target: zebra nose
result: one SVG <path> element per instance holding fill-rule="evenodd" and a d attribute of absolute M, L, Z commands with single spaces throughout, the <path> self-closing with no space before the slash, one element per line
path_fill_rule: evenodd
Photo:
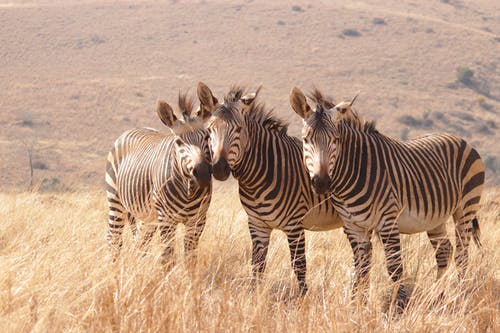
<path fill-rule="evenodd" d="M 219 158 L 217 162 L 213 165 L 213 172 L 214 178 L 220 181 L 224 181 L 229 177 L 230 173 L 230 169 L 228 164 L 225 158 Z"/>
<path fill-rule="evenodd" d="M 312 179 L 312 187 L 314 191 L 318 194 L 324 194 L 328 189 L 329 182 L 328 177 L 321 177 L 317 175 L 315 175 Z"/>
<path fill-rule="evenodd" d="M 209 186 L 211 181 L 212 170 L 211 165 L 205 162 L 201 163 L 199 163 L 193 170 L 193 175 L 196 181 L 201 188 L 205 188 Z"/>

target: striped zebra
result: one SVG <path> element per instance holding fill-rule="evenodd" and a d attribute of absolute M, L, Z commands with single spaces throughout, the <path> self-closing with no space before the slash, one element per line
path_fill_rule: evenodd
<path fill-rule="evenodd" d="M 292 266 L 297 277 L 301 294 L 305 294 L 307 290 L 305 244 L 304 230 L 328 230 L 341 227 L 343 223 L 325 195 L 316 195 L 312 190 L 307 172 L 302 163 L 302 147 L 300 139 L 287 135 L 287 125 L 273 116 L 271 112 L 255 101 L 257 93 L 243 96 L 243 88 L 233 88 L 226 97 L 223 104 L 219 104 L 208 87 L 200 82 L 198 86 L 198 94 L 203 112 L 211 115 L 208 125 L 210 136 L 209 143 L 212 151 L 213 173 L 215 180 L 226 180 L 231 172 L 238 181 L 240 200 L 248 216 L 248 223 L 252 244 L 252 269 L 255 277 L 261 276 L 265 268 L 271 232 L 274 228 L 281 230 L 286 234 L 288 240 Z"/>
<path fill-rule="evenodd" d="M 403 269 L 401 260 L 400 233 L 409 234 L 426 231 L 435 251 L 439 278 L 447 267 L 453 249 L 446 233 L 446 222 L 451 215 L 455 221 L 456 243 L 455 261 L 463 278 L 468 261 L 468 248 L 471 235 L 479 247 L 479 229 L 477 213 L 484 182 L 484 166 L 477 151 L 461 138 L 447 134 L 431 134 L 404 142 L 386 136 L 377 131 L 373 123 L 362 121 L 352 109 L 350 103 L 343 103 L 335 108 L 329 107 L 320 91 L 315 91 L 311 98 L 317 105 L 315 111 L 310 107 L 303 93 L 295 87 L 291 93 L 290 102 L 294 111 L 304 119 L 303 135 L 304 162 L 310 174 L 315 191 L 321 193 L 330 192 L 334 206 L 344 221 L 344 229 L 353 250 L 356 274 L 354 288 L 355 294 L 362 284 L 365 288 L 369 274 L 372 248 L 370 239 L 373 232 L 378 234 L 384 245 L 387 269 L 392 280 L 398 284 L 396 306 L 400 311 L 406 306 L 407 296 L 401 284 Z"/>
<path fill-rule="evenodd" d="M 208 132 L 204 128 L 202 119 L 198 117 L 191 117 L 193 102 L 184 95 L 179 95 L 179 107 L 182 112 L 183 120 L 177 119 L 170 105 L 163 101 L 158 101 L 157 113 L 161 121 L 171 129 L 171 133 L 161 133 L 153 129 L 143 128 L 126 131 L 116 140 L 107 160 L 105 181 L 109 208 L 109 217 L 107 238 L 115 260 L 122 245 L 122 233 L 126 219 L 131 225 L 134 236 L 136 219 L 144 221 L 143 245 L 148 244 L 154 232 L 159 229 L 164 248 L 161 261 L 165 262 L 173 252 L 172 240 L 177 223 L 185 223 L 186 233 L 184 244 L 186 252 L 195 248 L 205 225 L 206 215 L 211 198 L 211 175 L 210 152 L 208 145 Z"/>

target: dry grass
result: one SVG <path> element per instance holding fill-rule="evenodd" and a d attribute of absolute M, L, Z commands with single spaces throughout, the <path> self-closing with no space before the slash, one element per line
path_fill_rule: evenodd
<path fill-rule="evenodd" d="M 307 234 L 308 276 L 310 291 L 304 299 L 293 298 L 296 293 L 295 279 L 290 268 L 285 238 L 278 232 L 274 234 L 267 273 L 263 282 L 253 290 L 251 282 L 250 241 L 246 225 L 246 216 L 241 210 L 233 186 L 217 184 L 208 224 L 200 242 L 197 262 L 183 260 L 181 250 L 176 252 L 177 266 L 166 272 L 158 263 L 161 250 L 156 239 L 151 254 L 144 257 L 135 249 L 129 231 L 125 232 L 124 250 L 119 263 L 113 264 L 106 259 L 108 251 L 104 236 L 106 228 L 104 193 L 40 194 L 0 194 L 0 214 L 3 218 L 0 239 L 0 332 L 117 331 L 129 332 L 218 331 L 334 331 L 489 332 L 498 331 L 500 286 L 499 277 L 498 223 L 500 211 L 500 194 L 498 190 L 487 192 L 480 220 L 483 235 L 483 250 L 472 246 L 470 271 L 464 285 L 458 285 L 454 266 L 440 282 L 434 283 L 435 266 L 430 245 L 424 234 L 404 238 L 406 274 L 409 286 L 414 289 L 410 306 L 405 315 L 395 319 L 384 312 L 391 286 L 383 264 L 383 256 L 380 244 L 375 244 L 375 261 L 367 305 L 363 306 L 351 303 L 350 284 L 352 274 L 351 251 L 341 231 Z M 442 301 L 436 300 L 441 290 L 446 290 Z M 178 239 L 177 250 L 182 248 Z"/>

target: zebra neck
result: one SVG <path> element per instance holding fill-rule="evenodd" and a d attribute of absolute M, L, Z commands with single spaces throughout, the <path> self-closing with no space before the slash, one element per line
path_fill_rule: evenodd
<path fill-rule="evenodd" d="M 337 157 L 334 165 L 331 189 L 333 196 L 339 199 L 344 199 L 355 196 L 366 190 L 366 184 L 376 187 L 383 186 L 384 181 L 382 177 L 378 177 L 385 168 L 385 163 L 379 152 L 379 147 L 376 143 L 374 135 L 379 136 L 375 132 L 369 133 L 351 128 L 347 127 L 340 132 L 340 139 L 337 144 Z"/>
<path fill-rule="evenodd" d="M 294 174 L 296 165 L 302 165 L 301 156 L 302 150 L 298 140 L 286 134 L 279 133 L 272 129 L 264 128 L 259 125 L 249 129 L 247 145 L 245 153 L 233 171 L 233 175 L 239 182 L 240 189 L 244 188 L 251 192 L 263 186 L 267 187 L 276 180 L 274 174 L 277 169 L 282 169 L 286 164 L 289 168 L 285 174 L 279 174 L 280 179 L 286 178 L 286 174 L 290 173 Z"/>
<path fill-rule="evenodd" d="M 172 153 L 172 158 L 170 162 L 170 167 L 167 173 L 165 174 L 166 180 L 169 184 L 171 188 L 173 185 L 177 190 L 181 190 L 188 195 L 192 192 L 197 190 L 196 185 L 191 179 L 186 177 L 182 169 L 180 157 L 176 152 L 174 147 Z"/>
<path fill-rule="evenodd" d="M 256 126 L 247 126 L 248 132 L 248 141 L 241 159 L 234 165 L 233 171 L 233 175 L 239 182 L 240 186 L 249 185 L 254 185 L 256 180 L 260 178 L 262 173 L 268 168 L 269 168 L 274 166 L 268 164 L 274 164 L 274 159 L 273 152 L 270 146 L 276 144 L 269 142 L 277 139 L 264 129 Z"/>
<path fill-rule="evenodd" d="M 242 158 L 236 162 L 235 162 L 233 167 L 232 169 L 232 173 L 234 178 L 241 182 L 243 178 L 244 179 L 247 179 L 250 172 L 251 172 L 251 168 L 248 168 L 249 164 L 255 161 L 255 149 L 253 149 L 245 147 L 246 148 L 244 152 L 242 154 Z M 249 141 L 249 146 L 251 145 Z"/>
<path fill-rule="evenodd" d="M 330 190 L 333 195 L 338 198 L 341 198 L 345 196 L 349 190 L 352 184 L 356 179 L 357 172 L 360 170 L 360 165 L 363 158 L 361 155 L 363 153 L 362 144 L 362 140 L 349 129 L 343 126 L 338 129 L 340 129 L 340 138 L 336 143 L 336 157 L 333 169 L 333 173 L 331 180 Z"/>

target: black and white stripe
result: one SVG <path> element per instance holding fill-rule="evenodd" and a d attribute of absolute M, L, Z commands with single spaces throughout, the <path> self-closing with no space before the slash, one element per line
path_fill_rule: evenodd
<path fill-rule="evenodd" d="M 400 244 L 400 233 L 427 232 L 435 251 L 439 278 L 447 267 L 452 249 L 446 233 L 445 223 L 451 215 L 454 219 L 457 240 L 455 259 L 462 278 L 468 262 L 468 246 L 472 235 L 479 246 L 479 227 L 477 221 L 477 213 L 484 182 L 484 166 L 477 151 L 461 138 L 444 133 L 432 134 L 404 142 L 385 136 L 376 130 L 373 123 L 362 121 L 352 109 L 340 109 L 325 107 L 321 93 L 315 92 L 312 99 L 318 104 L 315 112 L 310 108 L 303 93 L 295 87 L 291 95 L 292 107 L 304 120 L 303 132 L 305 164 L 312 178 L 319 177 L 318 182 L 327 186 L 315 186 L 316 192 L 331 192 L 333 205 L 345 221 L 345 231 L 353 249 L 356 272 L 355 288 L 367 281 L 370 268 L 371 246 L 370 236 L 374 232 L 379 235 L 385 247 L 387 269 L 393 281 L 399 283 L 403 272 Z M 407 298 L 401 284 L 398 290 L 398 307 L 404 308 Z"/>
<path fill-rule="evenodd" d="M 302 146 L 300 140 L 287 134 L 286 124 L 276 118 L 260 104 L 255 101 L 256 93 L 243 96 L 242 88 L 233 88 L 226 97 L 223 104 L 219 104 L 207 86 L 201 83 L 198 87 L 198 93 L 202 106 L 212 114 L 208 124 L 212 154 L 214 177 L 219 180 L 226 180 L 231 172 L 238 181 L 240 200 L 248 216 L 249 229 L 252 242 L 252 265 L 254 274 L 259 275 L 265 268 L 270 236 L 273 229 L 282 230 L 287 236 L 291 255 L 292 265 L 297 276 L 302 293 L 307 292 L 305 244 L 304 230 L 328 230 L 341 227 L 343 223 L 326 196 L 317 195 L 312 191 L 308 174 L 302 163 Z"/>
<path fill-rule="evenodd" d="M 187 100 L 185 95 L 180 95 L 179 104 L 185 120 L 177 120 L 171 107 L 164 101 L 158 101 L 158 116 L 172 131 L 166 134 L 147 128 L 130 130 L 122 134 L 116 141 L 108 156 L 106 168 L 106 186 L 109 209 L 108 233 L 107 238 L 115 258 L 122 245 L 122 232 L 127 219 L 131 225 L 135 235 L 135 219 L 144 221 L 143 245 L 148 243 L 156 229 L 160 229 L 160 234 L 165 247 L 162 260 L 167 259 L 173 250 L 170 240 L 173 237 L 177 223 L 184 223 L 186 227 L 185 247 L 188 251 L 196 247 L 206 220 L 206 215 L 211 199 L 211 176 L 210 153 L 207 141 L 207 132 L 204 128 L 202 120 L 197 117 L 191 118 L 192 102 Z"/>

